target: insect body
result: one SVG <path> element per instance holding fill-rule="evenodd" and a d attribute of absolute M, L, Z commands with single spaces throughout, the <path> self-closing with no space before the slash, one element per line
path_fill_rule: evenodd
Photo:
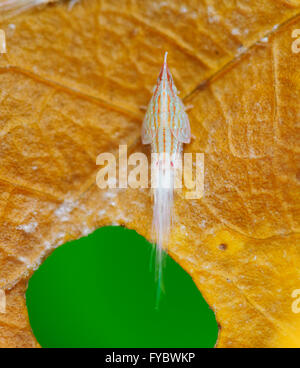
<path fill-rule="evenodd" d="M 28 10 L 31 8 L 44 4 L 50 3 L 58 1 L 59 0 L 4 0 L 0 0 L 0 18 L 6 18 L 6 17 L 15 15 Z"/>
<path fill-rule="evenodd" d="M 167 53 L 165 53 L 164 63 L 160 73 L 150 102 L 143 122 L 142 131 L 142 140 L 143 144 L 151 144 L 152 153 L 156 154 L 152 167 L 156 170 L 155 179 L 154 195 L 153 218 L 153 235 L 157 248 L 157 266 L 158 276 L 160 279 L 162 264 L 162 250 L 167 244 L 172 222 L 173 195 L 174 189 L 174 182 L 176 159 L 181 158 L 183 143 L 190 143 L 191 135 L 189 120 L 182 102 L 178 96 L 177 91 L 167 64 Z"/>

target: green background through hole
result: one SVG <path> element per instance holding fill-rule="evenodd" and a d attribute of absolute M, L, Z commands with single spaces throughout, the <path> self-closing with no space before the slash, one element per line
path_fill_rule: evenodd
<path fill-rule="evenodd" d="M 152 245 L 134 231 L 119 227 L 103 227 L 89 236 L 66 244 L 57 249 L 40 267 L 31 278 L 26 296 L 31 326 L 38 341 L 42 347 L 121 347 L 125 348 L 134 347 L 164 348 L 213 347 L 216 343 L 218 331 L 215 317 L 190 277 L 171 257 L 167 256 L 163 273 L 164 283 L 164 292 L 160 299 L 159 308 L 155 309 L 157 285 L 155 281 L 154 266 L 151 266 Z"/>

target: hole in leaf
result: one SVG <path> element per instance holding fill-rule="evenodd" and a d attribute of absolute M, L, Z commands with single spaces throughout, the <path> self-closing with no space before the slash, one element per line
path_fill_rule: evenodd
<path fill-rule="evenodd" d="M 214 315 L 189 275 L 173 260 L 167 256 L 164 272 L 164 292 L 161 297 L 158 310 L 155 307 L 157 286 L 154 271 L 151 265 L 152 245 L 134 231 L 119 227 L 106 227 L 98 230 L 89 236 L 66 244 L 55 250 L 34 274 L 30 280 L 26 296 L 31 326 L 38 341 L 42 347 L 152 347 L 156 348 L 161 347 L 214 347 L 219 329 Z"/>

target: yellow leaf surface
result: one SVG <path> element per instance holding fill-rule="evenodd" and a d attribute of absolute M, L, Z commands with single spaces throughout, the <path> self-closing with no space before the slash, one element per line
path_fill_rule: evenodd
<path fill-rule="evenodd" d="M 0 347 L 37 347 L 28 322 L 24 296 L 28 278 L 54 248 L 68 240 L 78 238 L 101 226 L 117 223 L 136 230 L 146 237 L 150 237 L 152 211 L 150 190 L 119 190 L 101 191 L 95 184 L 97 154 L 104 152 L 117 152 L 119 144 L 127 144 L 130 151 L 149 152 L 140 144 L 140 130 L 143 114 L 141 107 L 148 103 L 162 62 L 163 52 L 168 50 L 170 67 L 185 104 L 194 106 L 189 113 L 194 138 L 187 152 L 205 152 L 205 196 L 199 200 L 187 200 L 177 195 L 175 209 L 178 220 L 169 245 L 169 252 L 190 274 L 215 313 L 220 326 L 218 347 L 300 347 L 300 315 L 293 311 L 293 290 L 300 289 L 299 178 L 300 55 L 292 52 L 292 31 L 300 28 L 300 0 L 231 1 L 203 0 L 167 1 L 151 0 L 82 0 L 72 6 L 64 0 L 9 17 L 4 11 L 0 15 L 0 28 L 6 32 L 7 53 L 0 56 L 0 288 L 6 292 L 7 314 L 0 314 Z"/>

